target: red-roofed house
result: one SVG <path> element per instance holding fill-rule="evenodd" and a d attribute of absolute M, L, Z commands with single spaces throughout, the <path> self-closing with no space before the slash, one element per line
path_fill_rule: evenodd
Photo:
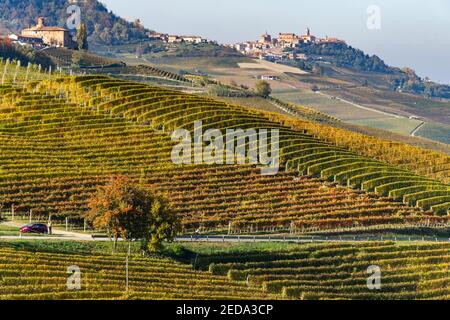
<path fill-rule="evenodd" d="M 64 28 L 51 26 L 45 26 L 45 21 L 43 17 L 39 17 L 38 20 L 38 24 L 34 27 L 22 30 L 21 36 L 25 37 L 36 38 L 41 38 L 44 43 L 49 46 L 62 47 L 70 48 L 74 48 L 75 44 L 72 38 L 70 31 Z"/>

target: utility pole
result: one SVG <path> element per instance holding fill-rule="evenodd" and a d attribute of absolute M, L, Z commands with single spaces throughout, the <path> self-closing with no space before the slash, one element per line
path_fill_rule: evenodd
<path fill-rule="evenodd" d="M 127 251 L 126 262 L 126 293 L 130 292 L 129 291 L 129 259 L 131 252 L 131 245 L 129 242 L 128 253 Z"/>

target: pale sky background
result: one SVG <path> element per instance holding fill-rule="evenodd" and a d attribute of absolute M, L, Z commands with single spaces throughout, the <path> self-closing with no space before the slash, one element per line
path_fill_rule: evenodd
<path fill-rule="evenodd" d="M 300 0 L 99 0 L 115 13 L 129 20 L 139 18 L 147 28 L 161 32 L 175 34 L 197 34 L 222 43 L 234 43 L 246 40 L 255 40 L 266 31 L 274 35 L 280 32 L 290 32 L 302 34 L 308 25 L 311 29 L 313 34 L 320 37 L 330 36 L 344 39 L 349 44 L 370 54 L 377 54 L 389 64 L 400 67 L 409 66 L 416 70 L 421 77 L 428 76 L 438 82 L 450 83 L 450 0 L 312 0 L 308 1 Z M 381 10 L 381 30 L 368 30 L 367 25 L 368 16 L 367 8 L 372 5 L 377 5 Z"/>

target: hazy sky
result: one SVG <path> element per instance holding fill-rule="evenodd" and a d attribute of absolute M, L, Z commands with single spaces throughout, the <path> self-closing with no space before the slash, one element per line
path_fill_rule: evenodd
<path fill-rule="evenodd" d="M 328 36 L 342 38 L 351 45 L 372 54 L 377 54 L 389 64 L 400 67 L 409 66 L 413 68 L 422 76 L 430 76 L 434 81 L 450 83 L 450 0 L 312 0 L 308 1 L 298 0 L 102 0 L 115 13 L 128 19 L 140 18 L 145 26 L 156 31 L 175 34 L 198 34 L 221 43 L 233 43 L 245 40 L 256 40 L 258 36 L 266 31 L 275 35 L 279 32 L 288 32 L 303 33 L 308 25 L 311 29 L 313 34 L 322 37 Z M 380 29 L 368 29 L 367 24 L 370 15 L 367 11 L 373 4 L 380 8 Z"/>

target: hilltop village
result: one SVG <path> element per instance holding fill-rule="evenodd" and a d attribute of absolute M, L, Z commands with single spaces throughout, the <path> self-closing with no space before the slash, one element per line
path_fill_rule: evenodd
<path fill-rule="evenodd" d="M 260 36 L 259 40 L 255 41 L 246 41 L 230 45 L 228 46 L 234 48 L 243 54 L 251 57 L 262 58 L 270 60 L 285 59 L 290 59 L 294 60 L 301 59 L 306 59 L 305 55 L 286 52 L 288 48 L 296 48 L 304 44 L 309 44 L 313 43 L 317 44 L 324 43 L 340 43 L 345 44 L 344 40 L 329 37 L 321 38 L 312 35 L 310 28 L 307 28 L 304 35 L 298 35 L 294 33 L 279 33 L 277 38 L 273 37 L 269 34 L 267 32 Z"/>

